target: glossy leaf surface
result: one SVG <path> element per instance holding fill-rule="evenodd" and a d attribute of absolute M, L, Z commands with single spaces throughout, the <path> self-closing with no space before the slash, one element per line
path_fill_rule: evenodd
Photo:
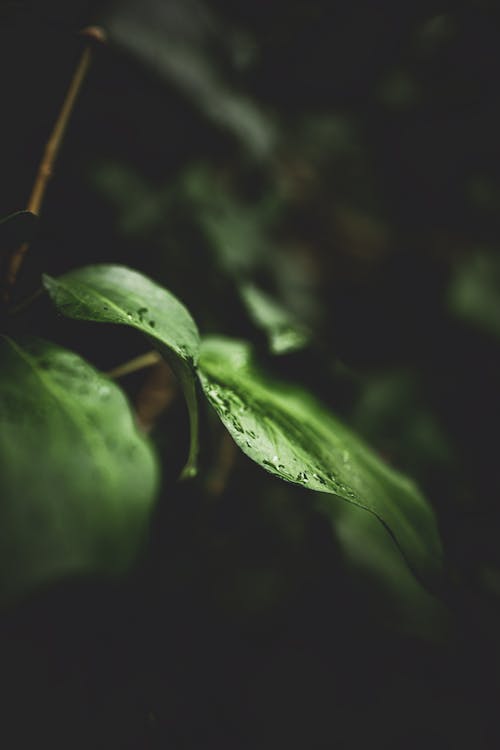
<path fill-rule="evenodd" d="M 93 573 L 113 574 L 125 570 L 134 559 L 144 539 L 157 488 L 158 474 L 156 460 L 148 441 L 138 433 L 128 404 L 120 389 L 74 353 L 38 339 L 18 340 L 2 337 L 0 343 L 0 588 L 2 599 L 17 596 L 39 585 L 52 582 L 69 575 Z"/>
<path fill-rule="evenodd" d="M 188 476 L 194 473 L 196 465 L 198 420 L 194 373 L 199 348 L 199 334 L 195 323 L 185 306 L 172 294 L 143 275 L 124 266 L 103 264 L 76 269 L 56 279 L 44 275 L 44 285 L 59 311 L 70 318 L 131 326 L 141 331 L 166 358 L 179 379 L 184 392 L 190 416 L 191 434 L 190 454 L 184 472 Z"/>
<path fill-rule="evenodd" d="M 441 547 L 433 511 L 411 481 L 385 464 L 365 443 L 335 417 L 329 410 L 300 388 L 271 379 L 256 366 L 248 343 L 220 338 L 210 338 L 203 342 L 200 358 L 200 377 L 206 395 L 237 444 L 248 456 L 277 477 L 310 489 L 335 495 L 370 512 L 382 522 L 417 575 L 427 579 L 441 569 Z"/>

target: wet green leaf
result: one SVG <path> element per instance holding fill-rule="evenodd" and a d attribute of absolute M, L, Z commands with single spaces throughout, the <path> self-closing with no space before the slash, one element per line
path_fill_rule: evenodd
<path fill-rule="evenodd" d="M 138 272 L 122 266 L 102 264 L 76 269 L 56 279 L 44 275 L 44 285 L 59 311 L 70 318 L 131 326 L 141 331 L 166 358 L 177 376 L 183 389 L 189 411 L 191 431 L 191 445 L 188 459 L 183 476 L 195 474 L 198 437 L 198 415 L 194 373 L 199 347 L 199 335 L 196 325 L 188 311 L 180 301 L 169 292 Z"/>
<path fill-rule="evenodd" d="M 306 392 L 292 385 L 274 380 L 261 371 L 253 360 L 251 349 L 246 342 L 220 338 L 209 338 L 203 342 L 200 357 L 200 378 L 206 395 L 237 444 L 251 458 L 271 473 L 287 481 L 318 491 L 335 495 L 370 512 L 380 520 L 393 538 L 410 566 L 419 577 L 429 580 L 441 570 L 441 546 L 433 512 L 412 481 L 388 466 L 358 437 L 322 405 Z"/>
<path fill-rule="evenodd" d="M 120 389 L 74 353 L 38 339 L 15 340 L 3 336 L 0 341 L 0 599 L 5 602 L 39 586 L 71 575 L 90 574 L 114 574 L 122 572 L 133 562 L 143 542 L 156 493 L 158 476 L 156 460 L 149 443 L 137 432 L 130 409 Z"/>

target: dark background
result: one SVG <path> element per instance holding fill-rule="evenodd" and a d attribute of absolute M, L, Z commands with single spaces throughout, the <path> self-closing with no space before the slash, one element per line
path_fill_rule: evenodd
<path fill-rule="evenodd" d="M 185 410 L 179 399 L 160 417 L 153 434 L 164 463 L 164 483 L 149 546 L 136 570 L 124 582 L 69 581 L 40 593 L 1 617 L 2 747 L 199 749 L 420 748 L 494 748 L 498 746 L 500 539 L 498 436 L 500 365 L 500 107 L 500 17 L 494 2 L 339 2 L 296 0 L 246 3 L 223 1 L 38 2 L 0 4 L 0 49 L 2 80 L 0 214 L 25 207 L 41 154 L 82 47 L 77 31 L 92 22 L 109 28 L 110 43 L 99 51 L 74 113 L 19 286 L 20 299 L 37 288 L 40 270 L 55 274 L 89 262 L 120 262 L 145 272 L 180 296 L 203 331 L 251 338 L 270 370 L 305 385 L 360 432 L 387 461 L 414 476 L 436 510 L 446 553 L 449 584 L 434 597 L 413 580 L 380 531 L 345 508 L 326 516 L 310 493 L 278 482 L 235 452 L 227 477 L 217 475 L 223 433 L 210 413 L 204 415 L 201 477 L 187 485 L 176 482 L 187 444 Z M 143 350 L 133 334 L 60 321 L 40 302 L 28 324 L 109 369 Z M 249 280 L 271 295 L 312 333 L 305 349 L 272 358 L 240 290 Z M 146 376 L 135 374 L 121 383 L 134 401 Z"/>

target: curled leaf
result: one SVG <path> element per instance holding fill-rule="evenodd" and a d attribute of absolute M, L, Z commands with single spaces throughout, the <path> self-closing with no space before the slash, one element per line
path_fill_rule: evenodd
<path fill-rule="evenodd" d="M 179 380 L 184 393 L 189 413 L 191 432 L 190 452 L 182 476 L 192 476 L 196 471 L 196 460 L 198 448 L 198 412 L 194 372 L 199 350 L 199 334 L 195 323 L 185 306 L 171 293 L 140 273 L 123 266 L 103 264 L 80 268 L 56 278 L 44 275 L 44 284 L 52 300 L 60 312 L 70 318 L 105 323 L 111 323 L 130 326 L 137 329 L 146 336 L 167 360 Z"/>

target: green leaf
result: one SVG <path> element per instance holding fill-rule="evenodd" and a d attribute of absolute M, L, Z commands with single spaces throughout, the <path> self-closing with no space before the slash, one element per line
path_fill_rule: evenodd
<path fill-rule="evenodd" d="M 169 292 L 138 272 L 122 266 L 105 264 L 85 267 L 70 272 L 56 279 L 44 275 L 44 285 L 59 311 L 70 318 L 97 322 L 120 324 L 133 327 L 141 331 L 166 358 L 181 383 L 189 411 L 191 438 L 189 454 L 183 473 L 185 477 L 195 475 L 198 446 L 198 412 L 194 371 L 199 353 L 199 334 L 195 323 L 188 311 L 180 301 Z"/>
<path fill-rule="evenodd" d="M 273 380 L 260 370 L 253 360 L 250 347 L 246 342 L 211 337 L 203 342 L 200 355 L 200 378 L 206 395 L 237 444 L 251 458 L 271 473 L 287 481 L 318 491 L 335 495 L 368 511 L 378 518 L 389 532 L 412 569 L 420 578 L 428 580 L 441 570 L 441 545 L 433 512 L 412 481 L 389 467 L 358 437 L 321 404 L 300 388 Z"/>
<path fill-rule="evenodd" d="M 320 493 L 318 507 L 330 519 L 353 593 L 357 593 L 372 618 L 390 628 L 414 636 L 433 639 L 446 637 L 450 626 L 450 616 L 443 603 L 424 588 L 412 573 L 390 537 L 374 516 L 353 505 Z"/>
<path fill-rule="evenodd" d="M 497 252 L 484 250 L 475 253 L 468 257 L 456 268 L 448 290 L 448 305 L 452 313 L 462 319 L 469 322 L 493 336 L 500 337 L 500 264 Z"/>
<path fill-rule="evenodd" d="M 31 212 L 26 210 L 20 210 L 0 219 L 0 249 L 31 241 L 35 234 L 38 222 L 37 216 Z"/>
<path fill-rule="evenodd" d="M 251 283 L 245 282 L 240 285 L 240 293 L 252 320 L 267 333 L 270 351 L 274 354 L 279 355 L 294 352 L 303 348 L 309 344 L 311 339 L 310 333 L 296 321 L 293 315 L 270 296 Z"/>
<path fill-rule="evenodd" d="M 275 122 L 261 106 L 235 87 L 221 64 L 225 54 L 224 48 L 236 44 L 242 45 L 241 35 L 216 15 L 210 7 L 192 3 L 177 3 L 166 8 L 164 3 L 146 5 L 130 0 L 126 2 L 122 2 L 104 15 L 103 23 L 115 43 L 123 47 L 141 62 L 182 92 L 207 119 L 235 136 L 254 157 L 265 158 L 270 156 L 277 140 L 278 132 Z M 251 53 L 254 44 L 250 39 L 243 46 Z"/>
<path fill-rule="evenodd" d="M 244 277 L 269 261 L 271 244 L 268 234 L 268 228 L 280 206 L 275 195 L 266 195 L 256 203 L 249 203 L 238 199 L 221 185 L 214 172 L 205 168 L 194 167 L 187 171 L 180 186 L 182 193 L 190 204 L 195 220 L 212 249 L 218 266 L 225 272 L 236 277 Z"/>
<path fill-rule="evenodd" d="M 38 339 L 16 340 L 0 337 L 0 599 L 5 602 L 39 586 L 71 575 L 90 574 L 115 574 L 125 571 L 134 560 L 143 542 L 158 485 L 158 471 L 155 456 L 147 440 L 137 432 L 126 398 L 118 387 L 74 353 Z"/>

